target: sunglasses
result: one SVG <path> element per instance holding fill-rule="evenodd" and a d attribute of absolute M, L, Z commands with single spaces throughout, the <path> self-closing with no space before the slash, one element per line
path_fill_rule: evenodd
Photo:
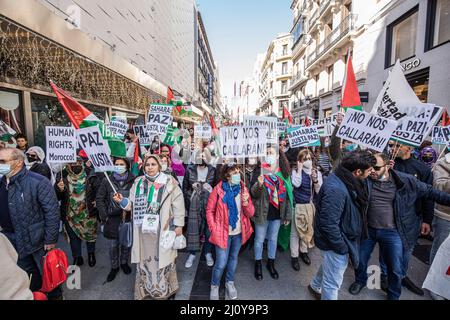
<path fill-rule="evenodd" d="M 376 171 L 380 171 L 383 167 L 387 166 L 385 165 L 381 166 L 373 166 L 373 169 Z"/>

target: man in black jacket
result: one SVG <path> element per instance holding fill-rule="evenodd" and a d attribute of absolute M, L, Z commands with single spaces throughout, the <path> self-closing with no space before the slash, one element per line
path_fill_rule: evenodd
<path fill-rule="evenodd" d="M 408 251 L 415 246 L 420 225 L 420 220 L 416 213 L 415 203 L 418 198 L 430 199 L 444 205 L 450 205 L 450 195 L 432 188 L 432 186 L 421 182 L 413 176 L 390 169 L 390 160 L 388 155 L 380 153 L 375 155 L 377 163 L 370 177 L 366 182 L 369 196 L 369 205 L 367 213 L 369 238 L 362 242 L 360 250 L 360 264 L 355 270 L 356 280 L 349 288 L 350 294 L 357 295 L 366 286 L 367 278 L 367 265 L 376 243 L 380 245 L 380 253 L 387 265 L 388 283 L 387 295 L 389 300 L 399 300 L 401 293 L 401 286 L 404 270 L 403 261 L 404 251 Z"/>
<path fill-rule="evenodd" d="M 29 171 L 24 167 L 25 157 L 24 152 L 14 148 L 0 149 L 0 172 L 3 176 L 0 181 L 0 224 L 1 230 L 8 238 L 18 253 L 18 265 L 30 275 L 32 275 L 30 289 L 37 292 L 42 286 L 42 259 L 46 252 L 55 248 L 58 239 L 60 218 L 58 202 L 52 186 L 48 179 L 38 174 Z M 57 299 L 62 297 L 62 290 L 58 288 L 48 295 L 48 299 Z"/>
<path fill-rule="evenodd" d="M 412 175 L 422 182 L 431 185 L 433 184 L 433 175 L 430 168 L 420 161 L 412 157 L 413 148 L 412 147 L 396 143 L 393 148 L 393 152 L 396 156 L 394 170 Z M 431 228 L 431 224 L 434 214 L 434 200 L 427 198 L 418 198 L 415 203 L 416 213 L 422 220 L 420 232 L 417 232 L 416 241 L 420 233 L 425 236 L 430 234 Z M 407 250 L 404 251 L 404 276 L 402 281 L 402 285 L 412 292 L 419 295 L 423 296 L 424 294 L 423 290 L 414 284 L 407 276 L 407 271 L 409 266 L 409 262 L 413 252 L 414 245 Z M 380 260 L 380 264 L 382 271 L 382 287 L 385 291 L 387 287 L 387 268 L 382 258 Z"/>

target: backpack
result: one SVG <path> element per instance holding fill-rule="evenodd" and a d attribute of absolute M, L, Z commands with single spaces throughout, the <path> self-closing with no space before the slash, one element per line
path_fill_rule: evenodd
<path fill-rule="evenodd" d="M 66 254 L 62 251 L 58 249 L 55 249 L 48 252 L 43 258 L 43 262 L 42 285 L 41 292 L 48 293 L 52 291 L 67 280 L 68 260 Z"/>

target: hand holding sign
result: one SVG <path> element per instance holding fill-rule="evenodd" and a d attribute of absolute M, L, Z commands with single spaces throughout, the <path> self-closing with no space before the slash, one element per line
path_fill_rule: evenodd
<path fill-rule="evenodd" d="M 116 193 L 115 195 L 114 193 L 113 199 L 116 203 L 120 203 L 123 199 L 123 195 L 119 194 L 121 193 Z"/>

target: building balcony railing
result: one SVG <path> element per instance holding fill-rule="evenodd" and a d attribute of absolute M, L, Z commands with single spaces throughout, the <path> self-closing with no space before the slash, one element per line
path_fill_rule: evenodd
<path fill-rule="evenodd" d="M 289 51 L 285 52 L 277 53 L 275 56 L 275 57 L 277 61 L 284 59 L 288 59 L 292 57 L 292 53 Z"/>
<path fill-rule="evenodd" d="M 314 28 L 313 27 L 319 16 L 319 10 L 316 10 L 315 12 L 308 21 L 308 27 L 310 31 Z"/>
<path fill-rule="evenodd" d="M 306 46 L 306 40 L 307 36 L 306 34 L 302 34 L 299 38 L 296 43 L 295 42 L 292 48 L 292 56 L 295 57 L 298 52 Z"/>
<path fill-rule="evenodd" d="M 292 75 L 292 71 L 284 71 L 280 72 L 276 72 L 275 74 L 275 78 L 284 78 L 291 77 Z"/>
<path fill-rule="evenodd" d="M 328 8 L 331 2 L 331 0 L 325 0 L 321 2 L 319 12 L 320 12 L 319 16 L 322 16 Z"/>
<path fill-rule="evenodd" d="M 294 88 L 298 86 L 301 83 L 308 80 L 308 79 L 304 73 L 298 72 L 300 73 L 294 74 L 291 80 L 291 87 L 289 88 Z"/>
<path fill-rule="evenodd" d="M 333 30 L 330 35 L 327 36 L 324 41 L 319 44 L 314 51 L 309 54 L 307 58 L 307 69 L 316 61 L 326 52 L 332 48 L 335 45 L 351 31 L 354 30 L 355 26 L 356 15 L 350 13 L 340 24 L 340 25 Z"/>

